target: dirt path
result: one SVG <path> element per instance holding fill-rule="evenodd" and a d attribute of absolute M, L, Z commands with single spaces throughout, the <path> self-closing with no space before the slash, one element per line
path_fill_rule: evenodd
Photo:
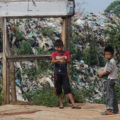
<path fill-rule="evenodd" d="M 64 108 L 66 109 L 61 110 L 57 108 L 46 107 L 42 106 L 38 106 L 22 105 L 5 105 L 0 107 L 0 120 L 120 120 L 120 114 L 116 115 L 108 116 L 104 116 L 100 115 L 100 112 L 103 111 L 105 106 L 103 105 L 94 104 L 90 104 L 86 103 L 88 104 L 82 104 L 82 109 L 80 110 L 74 110 L 69 107 Z"/>

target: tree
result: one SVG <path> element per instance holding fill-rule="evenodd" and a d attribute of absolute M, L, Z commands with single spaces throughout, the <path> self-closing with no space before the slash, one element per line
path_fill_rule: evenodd
<path fill-rule="evenodd" d="M 118 16 L 120 17 L 120 0 L 117 0 L 113 2 L 107 7 L 108 8 L 104 11 L 107 13 L 113 13 Z"/>
<path fill-rule="evenodd" d="M 105 31 L 105 33 L 107 37 L 107 44 L 111 45 L 112 46 L 118 50 L 120 47 L 120 18 L 116 17 L 116 18 L 111 20 L 111 24 L 108 25 Z"/>

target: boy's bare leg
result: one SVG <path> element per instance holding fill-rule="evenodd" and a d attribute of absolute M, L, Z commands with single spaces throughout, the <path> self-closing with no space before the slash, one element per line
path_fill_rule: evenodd
<path fill-rule="evenodd" d="M 62 109 L 64 108 L 62 100 L 62 96 L 60 96 L 58 97 L 59 101 L 59 108 Z"/>
<path fill-rule="evenodd" d="M 62 96 L 58 96 L 59 101 L 59 105 L 63 105 L 62 98 Z"/>
<path fill-rule="evenodd" d="M 72 104 L 72 108 L 75 109 L 81 109 L 81 107 L 76 105 L 74 99 L 73 100 L 73 95 L 70 93 L 66 95 Z"/>
<path fill-rule="evenodd" d="M 75 105 L 75 101 L 74 103 L 73 95 L 70 93 L 66 95 L 72 104 L 74 107 Z"/>

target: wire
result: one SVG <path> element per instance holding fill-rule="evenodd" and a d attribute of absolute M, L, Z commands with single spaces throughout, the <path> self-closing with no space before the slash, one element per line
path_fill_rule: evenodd
<path fill-rule="evenodd" d="M 36 6 L 36 4 L 35 0 L 32 0 L 34 6 Z"/>
<path fill-rule="evenodd" d="M 29 0 L 28 1 L 28 6 L 27 11 L 29 11 Z"/>

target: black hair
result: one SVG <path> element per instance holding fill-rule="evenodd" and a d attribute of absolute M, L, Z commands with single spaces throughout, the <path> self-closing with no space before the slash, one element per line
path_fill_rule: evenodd
<path fill-rule="evenodd" d="M 54 47 L 63 47 L 64 46 L 62 40 L 56 40 L 54 44 Z"/>
<path fill-rule="evenodd" d="M 120 52 L 118 52 L 117 51 L 116 56 L 120 55 Z"/>
<path fill-rule="evenodd" d="M 107 46 L 106 48 L 105 46 L 104 52 L 111 52 L 109 53 L 114 54 L 114 50 L 112 46 Z"/>

